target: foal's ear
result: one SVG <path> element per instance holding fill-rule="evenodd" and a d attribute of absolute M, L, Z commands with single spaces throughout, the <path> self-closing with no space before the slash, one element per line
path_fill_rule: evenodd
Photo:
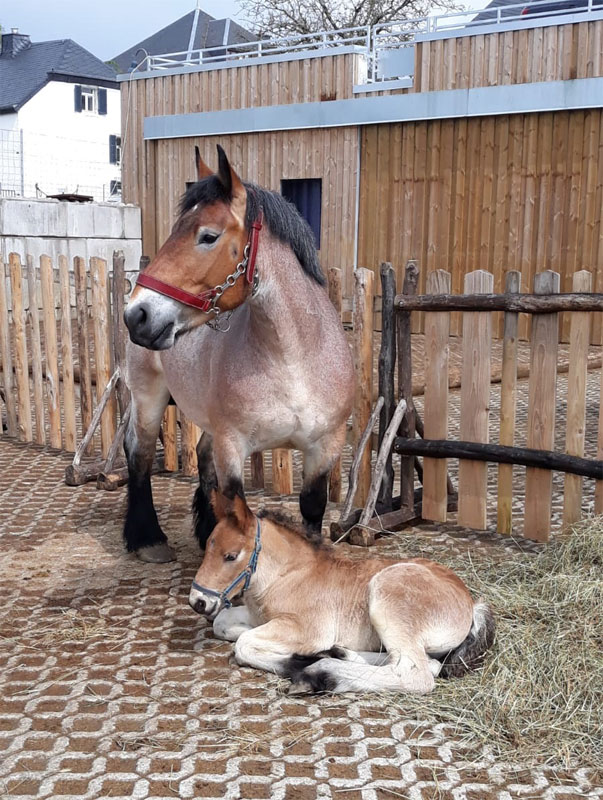
<path fill-rule="evenodd" d="M 232 512 L 237 522 L 239 528 L 242 532 L 246 532 L 254 518 L 253 512 L 249 508 L 244 498 L 237 494 L 234 498 Z"/>
<path fill-rule="evenodd" d="M 247 194 L 244 186 L 238 175 L 232 167 L 229 162 L 225 152 L 221 146 L 217 145 L 219 165 L 217 176 L 231 199 L 231 210 L 240 221 L 244 222 L 245 213 L 247 201 Z"/>
<path fill-rule="evenodd" d="M 252 512 L 247 505 L 245 499 L 237 493 L 232 500 L 219 491 L 214 489 L 211 494 L 211 502 L 217 521 L 229 516 L 234 518 L 239 529 L 246 531 L 254 516 Z"/>
<path fill-rule="evenodd" d="M 195 162 L 197 174 L 197 177 L 199 181 L 203 179 L 212 175 L 213 173 L 209 166 L 205 163 L 201 157 L 199 147 L 195 144 Z"/>

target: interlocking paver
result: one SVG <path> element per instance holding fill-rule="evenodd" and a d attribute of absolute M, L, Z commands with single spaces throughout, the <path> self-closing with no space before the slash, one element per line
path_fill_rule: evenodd
<path fill-rule="evenodd" d="M 592 787 L 585 769 L 556 774 L 543 768 L 508 771 L 485 751 L 480 761 L 472 760 L 450 726 L 406 718 L 385 699 L 376 697 L 288 698 L 278 678 L 234 665 L 230 645 L 214 640 L 206 622 L 187 608 L 188 587 L 200 560 L 190 533 L 190 504 L 195 484 L 185 479 L 158 475 L 153 484 L 161 522 L 178 550 L 178 562 L 167 565 L 144 565 L 123 551 L 120 530 L 126 492 L 100 493 L 91 485 L 72 489 L 62 483 L 67 456 L 6 441 L 0 442 L 0 504 L 2 568 L 0 606 L 0 797 L 94 800 L 98 798 L 229 798 L 237 799 L 268 798 L 388 800 L 399 796 L 411 800 L 513 800 L 527 797 L 548 800 L 603 797 L 603 788 Z M 439 549 L 466 550 L 477 546 L 508 547 L 504 538 L 457 531 L 451 537 L 435 524 L 421 531 Z M 250 501 L 256 506 L 266 499 L 254 494 Z M 395 545 L 385 539 L 379 546 L 387 551 Z"/>

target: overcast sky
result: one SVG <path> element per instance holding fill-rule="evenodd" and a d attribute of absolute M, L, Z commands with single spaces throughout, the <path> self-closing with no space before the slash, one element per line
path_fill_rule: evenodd
<path fill-rule="evenodd" d="M 16 26 L 19 31 L 30 35 L 33 41 L 45 41 L 57 39 L 71 38 L 103 60 L 107 61 L 195 8 L 197 0 L 0 0 L 0 24 L 5 32 Z M 240 8 L 238 0 L 199 0 L 202 9 L 217 19 L 229 17 L 245 25 L 245 17 Z M 488 0 L 468 0 L 467 6 L 471 8 L 482 8 Z"/>
<path fill-rule="evenodd" d="M 38 41 L 71 38 L 103 60 L 108 60 L 143 39 L 159 30 L 195 8 L 196 0 L 93 0 L 0 0 L 0 24 L 4 32 L 15 26 L 23 33 L 29 34 L 33 41 Z M 237 0 L 202 0 L 201 7 L 208 13 L 218 19 L 229 17 L 242 22 L 242 17 Z"/>

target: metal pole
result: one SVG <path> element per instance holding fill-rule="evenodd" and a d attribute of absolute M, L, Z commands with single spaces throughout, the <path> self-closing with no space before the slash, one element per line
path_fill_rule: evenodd
<path fill-rule="evenodd" d="M 20 129 L 20 166 L 21 188 L 21 196 L 24 196 L 25 192 L 24 191 L 24 142 L 23 129 Z"/>

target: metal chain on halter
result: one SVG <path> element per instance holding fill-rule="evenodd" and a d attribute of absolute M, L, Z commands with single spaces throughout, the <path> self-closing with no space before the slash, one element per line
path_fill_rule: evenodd
<path fill-rule="evenodd" d="M 218 332 L 227 332 L 230 328 L 230 318 L 233 312 L 231 311 L 224 312 L 216 305 L 220 298 L 227 289 L 234 286 L 239 277 L 246 273 L 249 258 L 250 246 L 249 241 L 245 246 L 242 260 L 236 266 L 235 270 L 227 276 L 222 284 L 214 287 L 212 291 L 214 294 L 209 311 L 215 314 L 214 320 L 206 322 L 209 327 Z M 224 323 L 227 327 L 222 327 Z"/>

